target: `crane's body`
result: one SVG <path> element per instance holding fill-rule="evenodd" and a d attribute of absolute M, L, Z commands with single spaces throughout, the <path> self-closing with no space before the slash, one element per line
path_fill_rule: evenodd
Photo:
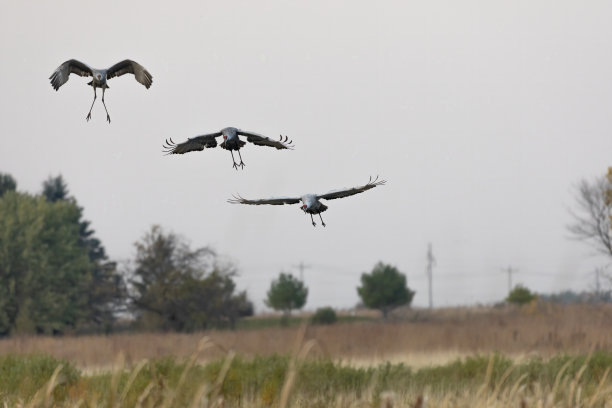
<path fill-rule="evenodd" d="M 310 214 L 313 226 L 317 226 L 313 218 L 313 214 L 318 214 L 321 220 L 322 226 L 325 227 L 326 225 L 322 218 L 321 213 L 327 210 L 328 208 L 326 205 L 320 202 L 316 194 L 307 194 L 299 198 L 303 205 L 300 207 L 305 213 Z"/>
<path fill-rule="evenodd" d="M 325 211 L 328 207 L 320 202 L 316 194 L 306 194 L 299 199 L 303 204 L 301 207 L 303 211 L 309 214 L 319 214 Z"/>
<path fill-rule="evenodd" d="M 105 69 L 92 69 L 93 77 L 93 79 L 87 84 L 95 88 L 108 89 L 109 87 L 107 83 L 107 70 Z"/>
<path fill-rule="evenodd" d="M 247 143 L 239 139 L 238 132 L 240 131 L 234 127 L 227 127 L 223 129 L 222 128 L 221 132 L 224 141 L 221 143 L 220 147 L 224 149 L 232 151 L 233 150 L 239 151 L 239 149 Z M 244 167 L 244 164 L 241 158 L 241 166 Z"/>

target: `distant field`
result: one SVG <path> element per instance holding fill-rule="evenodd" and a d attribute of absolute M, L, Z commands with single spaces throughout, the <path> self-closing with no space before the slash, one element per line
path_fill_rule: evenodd
<path fill-rule="evenodd" d="M 420 407 L 420 398 L 429 401 L 429 407 L 602 407 L 612 405 L 612 383 L 609 373 L 612 363 L 612 311 L 610 305 L 590 306 L 558 306 L 535 304 L 525 308 L 477 308 L 428 311 L 411 309 L 397 314 L 397 320 L 386 322 L 370 318 L 327 326 L 295 326 L 298 321 L 286 328 L 275 327 L 274 318 L 253 319 L 243 329 L 188 334 L 158 333 L 71 337 L 24 337 L 0 340 L 0 400 L 11 406 L 29 403 L 33 406 L 137 406 L 141 406 L 352 407 Z"/>
<path fill-rule="evenodd" d="M 541 305 L 522 309 L 494 309 L 480 308 L 439 310 L 432 313 L 425 311 L 409 311 L 404 313 L 401 321 L 385 322 L 375 320 L 341 323 L 330 326 L 308 326 L 305 339 L 314 339 L 317 344 L 314 353 L 331 359 L 375 364 L 389 360 L 410 364 L 417 358 L 419 367 L 427 364 L 430 355 L 433 363 L 442 363 L 460 356 L 478 353 L 500 352 L 512 356 L 540 355 L 551 356 L 564 352 L 585 354 L 592 350 L 612 350 L 612 309 L 611 305 L 591 306 L 582 305 L 562 306 Z M 219 346 L 208 350 L 201 355 L 202 360 L 221 358 L 227 351 L 232 350 L 243 356 L 282 354 L 290 354 L 299 326 L 269 327 L 267 320 L 261 329 L 227 330 L 188 334 L 166 333 L 145 333 L 71 337 L 17 337 L 0 340 L 0 355 L 31 353 L 43 353 L 69 361 L 81 368 L 106 368 L 121 351 L 129 362 L 136 362 L 142 359 L 168 356 L 187 357 L 195 350 L 200 339 L 205 335 Z"/>
<path fill-rule="evenodd" d="M 237 322 L 236 327 L 237 330 L 260 329 L 281 326 L 279 316 L 256 316 L 242 319 Z M 354 315 L 339 314 L 337 323 L 349 323 L 370 321 L 377 320 L 372 316 L 372 312 L 368 314 Z M 308 319 L 309 315 L 305 314 L 301 316 L 293 316 L 289 318 L 287 322 L 289 327 L 293 326 L 296 327 L 303 323 L 305 319 Z"/>

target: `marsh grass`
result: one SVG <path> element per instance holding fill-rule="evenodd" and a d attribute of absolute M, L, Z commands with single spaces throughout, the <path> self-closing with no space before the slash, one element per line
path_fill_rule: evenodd
<path fill-rule="evenodd" d="M 0 341 L 0 406 L 119 407 L 485 407 L 612 407 L 612 351 L 612 334 L 608 332 L 610 307 L 588 308 L 468 311 L 463 315 L 451 310 L 429 315 L 416 310 L 417 315 L 400 322 L 362 322 L 329 326 L 278 328 L 197 334 L 151 334 L 49 338 L 14 338 Z M 412 364 L 416 355 L 424 356 L 418 364 Z M 445 354 L 440 361 L 430 357 Z"/>
<path fill-rule="evenodd" d="M 508 406 L 545 407 L 603 407 L 612 403 L 612 383 L 609 374 L 612 363 L 612 353 L 596 352 L 591 355 L 561 355 L 547 360 L 536 358 L 518 364 L 501 355 L 475 356 L 437 367 L 423 368 L 416 370 L 402 364 L 382 364 L 376 367 L 362 368 L 344 366 L 325 359 L 308 357 L 317 344 L 312 340 L 300 342 L 292 355 L 279 355 L 244 358 L 230 352 L 222 359 L 203 365 L 197 363 L 198 356 L 210 343 L 206 338 L 189 359 L 163 358 L 140 362 L 130 367 L 124 365 L 124 359 L 119 355 L 112 372 L 86 376 L 68 363 L 45 356 L 20 356 L 0 359 L 0 372 L 10 374 L 0 376 L 1 401 L 8 406 L 165 407 L 297 407 L 414 406 L 420 399 L 430 406 L 453 407 L 504 407 Z"/>

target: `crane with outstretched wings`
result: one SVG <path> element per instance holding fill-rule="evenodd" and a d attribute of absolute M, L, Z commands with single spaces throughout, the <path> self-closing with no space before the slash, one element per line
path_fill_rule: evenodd
<path fill-rule="evenodd" d="M 236 204 L 261 205 L 274 205 L 295 204 L 301 201 L 302 203 L 301 209 L 311 216 L 312 225 L 317 226 L 313 218 L 313 214 L 318 214 L 324 227 L 326 226 L 320 214 L 329 208 L 319 200 L 329 200 L 347 197 L 364 192 L 377 186 L 386 184 L 386 180 L 378 180 L 378 175 L 375 179 L 370 178 L 367 184 L 361 186 L 336 190 L 323 194 L 306 194 L 299 197 L 278 197 L 254 200 L 246 199 L 238 195 L 228 200 L 229 203 Z"/>
<path fill-rule="evenodd" d="M 286 136 L 282 136 L 277 140 L 255 133 L 241 130 L 233 127 L 227 127 L 218 132 L 193 137 L 182 143 L 175 143 L 171 138 L 167 139 L 163 147 L 166 154 L 182 154 L 194 151 L 201 151 L 207 148 L 213 148 L 217 146 L 217 142 L 216 138 L 222 136 L 223 140 L 220 147 L 231 152 L 233 162 L 233 166 L 237 171 L 238 167 L 244 168 L 245 164 L 242 159 L 240 149 L 248 142 L 252 143 L 259 146 L 265 146 L 274 147 L 279 150 L 286 149 L 293 149 L 292 141 Z M 233 154 L 233 150 L 238 151 L 240 159 L 240 163 L 236 163 Z M 240 139 L 240 136 L 246 137 L 246 141 Z"/>
<path fill-rule="evenodd" d="M 71 59 L 60 65 L 52 74 L 49 78 L 52 86 L 56 91 L 64 84 L 68 81 L 70 74 L 75 74 L 82 77 L 92 77 L 92 80 L 87 84 L 93 87 L 94 93 L 94 98 L 86 119 L 88 122 L 91 117 L 91 111 L 97 97 L 96 88 L 102 88 L 102 100 L 107 116 L 107 120 L 110 124 L 111 119 L 105 104 L 104 98 L 105 90 L 109 87 L 106 80 L 129 73 L 133 74 L 136 80 L 148 89 L 152 83 L 152 75 L 141 65 L 134 61 L 127 59 L 116 64 L 107 69 L 95 69 L 86 64 L 75 59 Z"/>

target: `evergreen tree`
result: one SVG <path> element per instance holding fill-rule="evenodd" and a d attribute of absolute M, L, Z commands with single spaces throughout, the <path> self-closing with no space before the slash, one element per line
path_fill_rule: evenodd
<path fill-rule="evenodd" d="M 106 331 L 110 330 L 115 318 L 116 312 L 124 308 L 127 295 L 124 281 L 117 269 L 117 264 L 109 260 L 101 241 L 94 236 L 95 231 L 89 227 L 91 222 L 82 218 L 83 208 L 77 207 L 79 211 L 78 227 L 79 233 L 79 243 L 86 250 L 92 264 L 91 279 L 90 284 L 86 291 L 88 300 L 86 307 L 89 318 L 89 323 L 96 325 L 103 326 Z M 72 202 L 76 205 L 77 201 L 74 197 L 70 196 L 67 184 L 61 175 L 54 177 L 50 176 L 43 184 L 42 194 L 50 202 L 63 201 Z"/>
<path fill-rule="evenodd" d="M 267 293 L 265 304 L 273 309 L 283 311 L 283 324 L 287 323 L 292 309 L 301 309 L 306 303 L 308 293 L 308 289 L 304 283 L 290 274 L 286 274 L 281 272 L 278 279 L 272 281 L 270 288 Z"/>
<path fill-rule="evenodd" d="M 74 203 L 68 202 L 51 203 L 42 198 L 9 191 L 0 198 L 0 334 L 8 334 L 13 332 L 32 333 L 60 333 L 69 328 L 73 328 L 80 322 L 87 318 L 86 306 L 87 298 L 86 290 L 91 278 L 91 265 L 87 253 L 79 243 L 79 227 L 80 210 Z"/>
<path fill-rule="evenodd" d="M 399 306 L 411 303 L 415 293 L 407 287 L 405 275 L 400 273 L 397 267 L 379 262 L 374 268 L 370 274 L 362 273 L 361 280 L 362 286 L 357 288 L 358 293 L 366 307 L 372 308 L 381 310 L 385 319 L 390 311 Z"/>
<path fill-rule="evenodd" d="M 17 184 L 14 178 L 9 174 L 0 173 L 0 197 L 9 191 L 15 191 L 16 189 Z"/>
<path fill-rule="evenodd" d="M 43 188 L 42 195 L 50 202 L 55 202 L 61 200 L 66 201 L 70 199 L 69 195 L 69 191 L 66 183 L 61 175 L 55 177 L 49 176 L 47 180 L 43 182 Z"/>

